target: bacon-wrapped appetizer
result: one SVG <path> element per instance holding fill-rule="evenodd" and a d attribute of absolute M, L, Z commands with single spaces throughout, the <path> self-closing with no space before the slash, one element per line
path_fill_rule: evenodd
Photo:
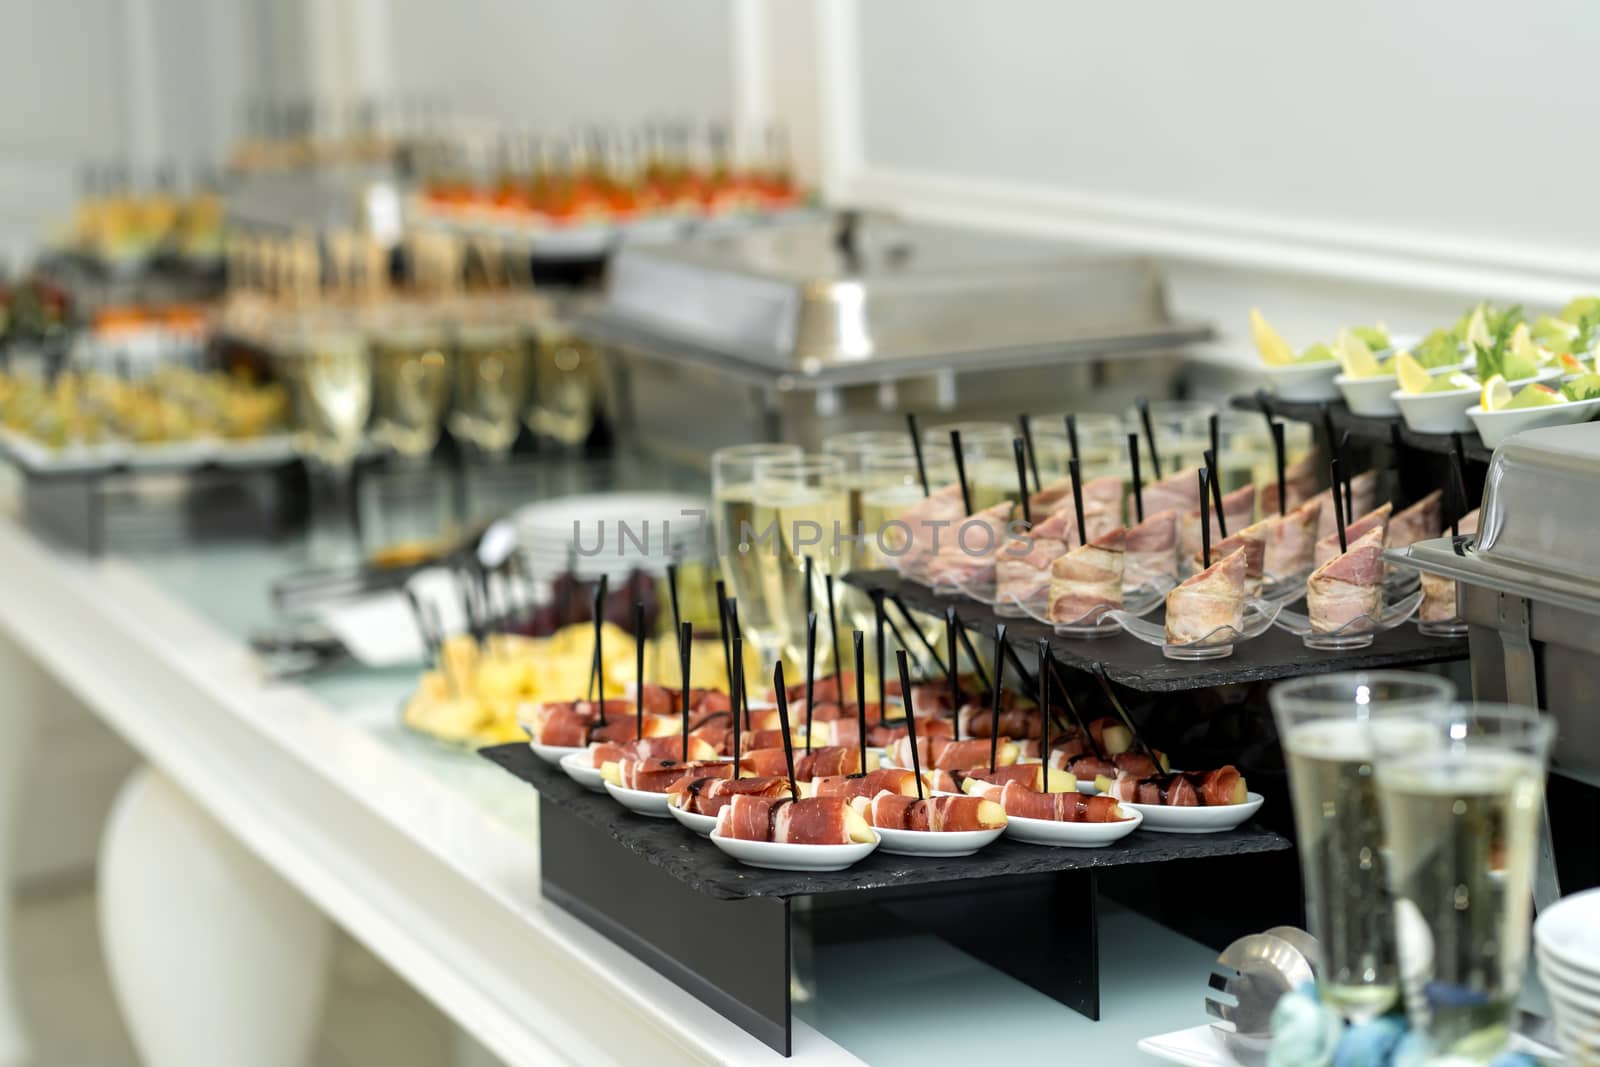
<path fill-rule="evenodd" d="M 971 770 L 988 767 L 990 763 L 991 739 L 965 739 L 958 741 L 942 738 L 932 738 L 919 735 L 917 751 L 919 766 L 925 770 Z M 996 766 L 1014 764 L 1018 757 L 1018 745 L 1002 737 L 997 746 Z M 889 751 L 897 766 L 911 767 L 910 737 L 898 741 Z"/>
<path fill-rule="evenodd" d="M 1179 772 L 1146 776 L 1120 772 L 1114 777 L 1096 778 L 1096 787 L 1103 793 L 1129 803 L 1169 806 L 1225 806 L 1245 803 L 1248 798 L 1247 782 L 1232 765 L 1226 765 L 1215 770 Z"/>
<path fill-rule="evenodd" d="M 852 805 L 871 826 L 882 829 L 933 832 L 962 832 L 995 829 L 1006 825 L 1006 813 L 999 803 L 989 799 L 969 796 L 938 796 L 922 799 L 884 791 L 871 797 L 861 796 L 852 799 Z"/>
<path fill-rule="evenodd" d="M 1387 546 L 1391 548 L 1407 547 L 1417 541 L 1439 537 L 1442 525 L 1442 491 L 1435 490 L 1393 516 L 1388 525 Z"/>
<path fill-rule="evenodd" d="M 1172 473 L 1156 482 L 1144 487 L 1142 493 L 1145 513 L 1147 517 L 1165 510 L 1173 510 L 1181 516 L 1199 506 L 1198 472 L 1200 467 L 1192 466 Z M 1128 509 L 1131 513 L 1134 509 L 1133 502 L 1129 500 Z"/>
<path fill-rule="evenodd" d="M 935 491 L 909 508 L 899 519 L 908 529 L 908 540 L 892 558 L 903 574 L 919 579 L 925 578 L 936 549 L 945 546 L 953 537 L 955 528 L 964 517 L 962 492 L 959 485 L 951 484 Z"/>
<path fill-rule="evenodd" d="M 996 559 L 996 596 L 1000 601 L 1028 603 L 1044 596 L 1049 586 L 1050 564 L 1067 552 L 1069 544 L 1069 527 L 1075 530 L 1075 519 L 1070 511 L 1058 511 L 1029 530 L 1025 538 L 1012 539 Z"/>
<path fill-rule="evenodd" d="M 1439 623 L 1450 622 L 1459 618 L 1457 599 L 1457 584 L 1455 579 L 1422 571 L 1420 578 L 1424 595 L 1419 611 L 1419 620 L 1423 622 Z M 1479 509 L 1474 509 L 1459 520 L 1456 527 L 1458 533 L 1463 535 L 1477 533 L 1479 521 Z"/>
<path fill-rule="evenodd" d="M 1212 550 L 1214 558 L 1226 556 L 1236 550 L 1244 550 L 1246 560 L 1245 595 L 1253 595 L 1259 592 L 1264 580 L 1264 568 L 1266 545 L 1267 521 L 1262 521 L 1245 527 L 1214 544 Z M 1197 572 L 1203 569 L 1203 562 L 1198 555 L 1192 561 L 1192 571 Z"/>
<path fill-rule="evenodd" d="M 1346 526 L 1345 539 L 1347 544 L 1353 544 L 1370 530 L 1377 529 L 1383 533 L 1380 543 L 1386 541 L 1392 510 L 1392 504 L 1386 503 L 1352 521 Z M 1339 554 L 1341 550 L 1336 528 L 1335 532 L 1317 542 L 1315 553 L 1315 564 L 1318 568 Z"/>
<path fill-rule="evenodd" d="M 1349 478 L 1351 507 L 1346 512 L 1347 522 L 1350 515 L 1364 515 L 1376 506 L 1377 474 L 1375 470 L 1367 470 Z M 1318 541 L 1336 535 L 1337 519 L 1330 489 L 1325 489 L 1314 498 L 1323 504 L 1319 514 Z"/>
<path fill-rule="evenodd" d="M 817 797 L 800 799 L 774 798 L 739 794 L 719 811 L 715 833 L 724 838 L 792 844 L 844 844 L 873 841 L 874 837 L 871 827 L 846 797 Z"/>
<path fill-rule="evenodd" d="M 1263 566 L 1263 571 L 1270 578 L 1283 579 L 1302 573 L 1314 565 L 1316 530 L 1322 506 L 1321 499 L 1311 499 L 1300 504 L 1282 516 L 1270 511 L 1267 521 Z"/>
<path fill-rule="evenodd" d="M 860 776 L 839 775 L 813 778 L 800 782 L 801 796 L 812 796 L 872 797 L 881 792 L 886 792 L 915 796 L 917 792 L 915 776 L 910 769 L 898 767 L 892 768 L 881 767 Z"/>
<path fill-rule="evenodd" d="M 1256 491 L 1254 485 L 1246 485 L 1222 496 L 1222 506 L 1227 528 L 1231 531 L 1241 530 L 1253 521 L 1255 511 Z M 1200 554 L 1203 547 L 1200 521 L 1201 515 L 1198 503 L 1184 513 L 1180 523 L 1180 553 L 1182 559 L 1188 560 Z M 1214 547 L 1222 538 L 1221 528 L 1214 510 L 1210 516 L 1211 526 L 1210 538 Z"/>
<path fill-rule="evenodd" d="M 999 784 L 974 781 L 970 783 L 970 795 L 998 801 L 1008 817 L 1047 820 L 1062 822 L 1115 822 L 1127 817 L 1115 797 L 1068 792 L 1040 793 L 1014 782 Z"/>
<path fill-rule="evenodd" d="M 1376 526 L 1350 544 L 1347 552 L 1337 555 L 1317 568 L 1308 579 L 1306 599 L 1312 630 L 1318 633 L 1336 632 L 1362 616 L 1378 617 L 1383 606 L 1383 566 L 1384 529 Z"/>
<path fill-rule="evenodd" d="M 1291 511 L 1314 497 L 1318 478 L 1323 468 L 1320 456 L 1313 450 L 1287 466 L 1285 473 L 1286 500 L 1284 511 Z M 1275 515 L 1279 512 L 1278 497 L 1278 487 L 1275 480 L 1263 485 L 1260 494 L 1260 506 L 1264 515 Z"/>
<path fill-rule="evenodd" d="M 1185 580 L 1167 594 L 1165 629 L 1168 644 L 1179 645 L 1201 640 L 1220 627 L 1228 626 L 1243 631 L 1244 586 L 1247 564 L 1244 551 L 1240 549 L 1213 562 L 1211 566 Z"/>
<path fill-rule="evenodd" d="M 606 763 L 600 767 L 602 779 L 623 788 L 645 792 L 666 793 L 673 784 L 686 776 L 717 777 L 732 778 L 734 769 L 731 761 L 723 760 L 693 761 L 686 762 L 676 759 L 637 759 L 625 758 L 619 761 Z"/>
<path fill-rule="evenodd" d="M 1175 508 L 1152 512 L 1147 507 L 1145 519 L 1128 529 L 1125 545 L 1123 584 L 1126 588 L 1135 589 L 1163 579 L 1177 580 L 1178 574 L 1178 525 L 1179 513 Z"/>
<path fill-rule="evenodd" d="M 1091 540 L 1097 535 L 1089 516 L 1091 512 L 1102 513 L 1097 522 L 1107 523 L 1106 529 L 1120 524 L 1123 487 L 1121 477 L 1114 475 L 1095 477 L 1082 484 L 1081 493 L 1084 504 L 1087 531 Z M 1053 514 L 1061 510 L 1075 515 L 1071 478 L 1057 479 L 1029 497 L 1030 511 L 1036 516 Z M 1076 540 L 1075 518 L 1071 536 Z"/>
<path fill-rule="evenodd" d="M 787 777 L 750 777 L 734 778 L 697 775 L 685 775 L 672 784 L 667 791 L 670 805 L 695 814 L 715 816 L 738 795 L 750 795 L 772 799 L 791 795 Z"/>
<path fill-rule="evenodd" d="M 1121 609 L 1126 538 L 1126 530 L 1120 526 L 1084 545 L 1074 548 L 1051 565 L 1048 618 L 1054 622 L 1073 623 L 1082 620 L 1095 621 L 1105 610 Z"/>
<path fill-rule="evenodd" d="M 928 581 L 933 584 L 951 584 L 969 588 L 994 582 L 996 561 L 1010 537 L 1008 526 L 1011 520 L 1013 503 L 1006 500 L 967 517 L 948 530 L 941 539 L 939 551 L 929 563 L 927 573 Z"/>
<path fill-rule="evenodd" d="M 810 753 L 795 753 L 794 772 L 796 781 L 820 777 L 852 774 L 862 770 L 860 749 L 854 747 L 836 746 L 814 747 Z M 787 773 L 787 761 L 784 749 L 779 747 L 754 750 L 745 754 L 740 761 L 743 773 L 761 776 L 774 776 Z M 878 768 L 878 753 L 869 750 L 866 754 L 867 772 Z"/>

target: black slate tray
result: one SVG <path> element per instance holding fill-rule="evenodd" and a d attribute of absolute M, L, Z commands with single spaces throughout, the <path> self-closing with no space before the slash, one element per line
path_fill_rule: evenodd
<path fill-rule="evenodd" d="M 1284 401 L 1268 394 L 1265 405 L 1276 415 L 1288 419 L 1307 422 L 1320 430 L 1325 406 L 1337 434 L 1349 433 L 1352 442 L 1388 446 L 1393 443 L 1395 428 L 1398 427 L 1402 447 L 1420 452 L 1447 456 L 1453 447 L 1451 434 L 1421 434 L 1407 429 L 1401 417 L 1373 417 L 1356 415 L 1350 411 L 1342 399 L 1326 402 L 1306 402 Z M 1486 448 L 1476 432 L 1462 433 L 1463 457 L 1468 463 L 1486 463 L 1492 458 L 1492 450 Z M 1237 410 L 1259 412 L 1263 403 L 1254 394 L 1232 397 L 1231 406 Z"/>
<path fill-rule="evenodd" d="M 1224 833 L 1200 835 L 1169 834 L 1139 830 L 1110 847 L 1085 849 L 1039 846 L 1001 839 L 973 856 L 954 859 L 915 858 L 876 853 L 845 871 L 821 873 L 782 872 L 748 867 L 729 858 L 708 841 L 671 820 L 654 819 L 630 813 L 607 795 L 592 793 L 534 754 L 526 743 L 513 743 L 481 749 L 480 754 L 539 791 L 541 804 L 558 804 L 587 823 L 603 830 L 623 846 L 706 896 L 727 900 L 767 897 L 785 898 L 989 878 L 1275 851 L 1290 848 L 1290 842 L 1276 833 L 1250 825 Z"/>
<path fill-rule="evenodd" d="M 1231 657 L 1207 661 L 1179 661 L 1166 658 L 1160 649 L 1124 633 L 1088 640 L 1058 636 L 1050 626 L 1028 618 L 998 617 L 989 607 L 965 597 L 954 598 L 937 595 L 926 587 L 887 570 L 851 573 L 844 580 L 867 591 L 879 589 L 898 595 L 908 608 L 943 617 L 947 605 L 956 604 L 962 624 L 991 642 L 997 621 L 1007 624 L 1008 642 L 1026 663 L 1032 664 L 1038 639 L 1047 638 L 1053 658 L 1063 666 L 1088 672 L 1100 666 L 1112 682 L 1146 693 L 1175 693 L 1225 685 L 1254 683 L 1312 674 L 1421 665 L 1469 658 L 1467 639 L 1444 639 L 1422 635 L 1411 621 L 1375 636 L 1374 642 L 1365 649 L 1337 652 L 1308 649 L 1299 636 L 1274 627 L 1259 637 L 1237 644 Z M 1161 618 L 1159 608 L 1151 620 Z"/>

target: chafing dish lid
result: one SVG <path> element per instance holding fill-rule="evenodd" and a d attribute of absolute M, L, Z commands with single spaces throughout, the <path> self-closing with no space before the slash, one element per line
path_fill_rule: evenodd
<path fill-rule="evenodd" d="M 1489 464 L 1476 543 L 1456 551 L 1449 538 L 1420 542 L 1390 557 L 1428 571 L 1600 615 L 1600 423 L 1531 430 L 1515 435 L 1497 449 Z"/>
<path fill-rule="evenodd" d="M 847 218 L 721 231 L 677 243 L 624 245 L 609 267 L 606 297 L 594 321 L 787 371 L 812 374 L 849 363 L 1105 339 L 1126 348 L 1131 337 L 1165 348 L 1208 335 L 1203 327 L 1174 328 L 1167 314 L 1162 283 L 1154 264 L 1138 256 L 869 216 L 852 223 Z"/>

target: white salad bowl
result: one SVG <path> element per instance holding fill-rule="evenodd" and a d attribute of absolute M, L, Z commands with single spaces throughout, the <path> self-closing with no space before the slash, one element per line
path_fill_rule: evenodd
<path fill-rule="evenodd" d="M 1278 366 L 1267 366 L 1263 368 L 1272 391 L 1281 399 L 1290 401 L 1309 402 L 1337 399 L 1340 394 L 1333 381 L 1342 368 L 1338 361 L 1330 359 L 1306 363 L 1295 363 Z"/>
<path fill-rule="evenodd" d="M 1571 401 L 1531 408 L 1485 412 L 1480 404 L 1467 408 L 1467 415 L 1477 430 L 1486 448 L 1494 449 L 1514 434 L 1533 429 L 1586 422 L 1600 414 L 1600 398 L 1575 402 Z"/>
<path fill-rule="evenodd" d="M 1445 391 L 1409 394 L 1397 389 L 1390 394 L 1399 407 L 1407 427 L 1414 432 L 1428 434 L 1468 433 L 1473 431 L 1474 425 L 1466 412 L 1481 398 L 1481 385 Z M 1548 381 L 1559 376 L 1559 372 L 1546 369 L 1531 378 L 1520 379 L 1511 385 L 1524 386 L 1533 382 Z"/>

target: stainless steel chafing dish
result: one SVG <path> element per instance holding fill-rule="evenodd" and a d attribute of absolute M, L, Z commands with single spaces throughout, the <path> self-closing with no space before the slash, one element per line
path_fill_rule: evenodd
<path fill-rule="evenodd" d="M 1497 449 L 1489 463 L 1477 537 L 1432 539 L 1385 553 L 1389 560 L 1457 580 L 1457 610 L 1468 627 L 1474 698 L 1545 708 L 1558 723 L 1552 763 L 1569 778 L 1600 786 L 1600 719 L 1595 700 L 1600 688 L 1600 438 L 1600 424 L 1537 429 L 1516 435 Z M 1555 850 L 1547 821 L 1541 834 L 1534 898 L 1543 907 L 1557 897 Z"/>
<path fill-rule="evenodd" d="M 671 244 L 626 246 L 613 257 L 603 301 L 580 320 L 580 331 L 608 348 L 614 373 L 612 407 L 624 432 L 689 458 L 737 441 L 779 436 L 814 446 L 833 430 L 897 426 L 903 411 L 1012 419 L 1018 411 L 1079 407 L 1079 395 L 1095 391 L 1094 404 L 1112 411 L 1137 393 L 1159 395 L 1174 383 L 1180 346 L 1209 336 L 1209 328 L 1172 321 L 1157 268 L 1140 256 L 850 215 L 802 224 L 747 228 Z"/>

